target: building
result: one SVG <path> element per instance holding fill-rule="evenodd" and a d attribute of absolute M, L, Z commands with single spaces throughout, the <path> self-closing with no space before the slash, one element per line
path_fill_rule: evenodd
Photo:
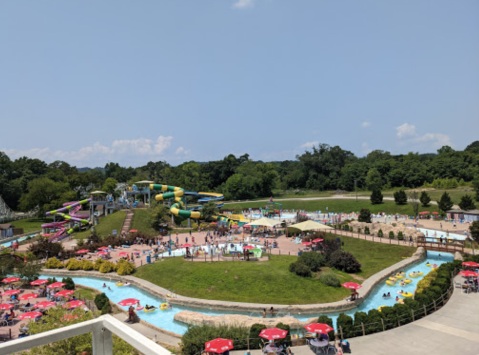
<path fill-rule="evenodd" d="M 14 236 L 14 230 L 13 232 L 14 225 L 10 224 L 0 224 L 0 238 L 2 239 L 9 238 Z"/>
<path fill-rule="evenodd" d="M 459 209 L 455 209 L 457 210 L 451 210 L 447 211 L 447 219 L 463 220 L 467 222 L 479 221 L 479 210 L 472 210 L 466 211 Z"/>

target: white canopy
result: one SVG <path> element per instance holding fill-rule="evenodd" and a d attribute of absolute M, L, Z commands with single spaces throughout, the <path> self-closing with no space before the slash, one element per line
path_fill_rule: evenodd
<path fill-rule="evenodd" d="M 328 226 L 311 220 L 308 220 L 306 221 L 289 226 L 288 228 L 294 228 L 298 229 L 302 231 L 305 231 L 325 229 L 334 229 Z"/>
<path fill-rule="evenodd" d="M 274 220 L 263 217 L 253 222 L 246 224 L 249 226 L 258 226 L 275 227 L 273 226 L 283 223 L 280 221 Z"/>

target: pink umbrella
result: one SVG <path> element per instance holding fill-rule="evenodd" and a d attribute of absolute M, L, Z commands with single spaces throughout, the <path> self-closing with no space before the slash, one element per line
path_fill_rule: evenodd
<path fill-rule="evenodd" d="M 38 297 L 38 294 L 34 293 L 30 293 L 28 294 L 23 294 L 18 297 L 21 300 L 26 300 L 36 298 Z"/>
<path fill-rule="evenodd" d="M 313 244 L 310 242 L 302 242 L 301 245 L 309 246 Z"/>
<path fill-rule="evenodd" d="M 244 246 L 243 249 L 249 250 L 254 249 L 256 248 L 250 245 L 246 245 L 248 246 Z"/>
<path fill-rule="evenodd" d="M 45 308 L 53 306 L 55 306 L 55 302 L 45 301 L 38 303 L 34 306 L 37 308 Z"/>
<path fill-rule="evenodd" d="M 323 242 L 324 240 L 325 239 L 316 238 L 318 239 L 314 239 L 313 242 L 316 243 Z"/>
<path fill-rule="evenodd" d="M 97 249 L 99 250 L 109 250 L 109 248 L 105 246 L 106 247 L 101 247 Z"/>
<path fill-rule="evenodd" d="M 233 225 L 230 227 L 235 228 L 239 228 L 239 226 L 237 225 Z"/>
<path fill-rule="evenodd" d="M 42 316 L 42 313 L 37 311 L 31 311 L 33 312 L 29 312 L 19 315 L 18 318 L 22 320 L 25 319 L 34 319 L 39 317 Z"/>
<path fill-rule="evenodd" d="M 184 248 L 188 247 L 192 247 L 192 245 L 188 243 L 186 244 L 184 244 L 180 247 Z"/>
<path fill-rule="evenodd" d="M 119 302 L 118 304 L 122 306 L 131 306 L 135 305 L 139 303 L 139 301 L 138 299 L 130 298 L 131 299 L 126 299 Z"/>
<path fill-rule="evenodd" d="M 136 229 L 132 229 L 128 232 L 134 233 L 138 231 Z"/>
<path fill-rule="evenodd" d="M 85 254 L 89 252 L 90 251 L 86 249 L 83 249 L 79 250 L 75 253 L 80 254 Z"/>
<path fill-rule="evenodd" d="M 288 332 L 288 331 L 277 328 L 272 328 L 268 329 L 264 329 L 260 332 L 259 336 L 266 339 L 271 340 L 277 339 L 281 339 L 285 338 Z"/>
<path fill-rule="evenodd" d="M 99 255 L 108 255 L 108 252 L 104 251 L 101 251 L 96 253 Z"/>
<path fill-rule="evenodd" d="M 6 278 L 2 280 L 3 283 L 7 283 L 16 282 L 20 280 L 20 278 L 18 277 L 8 277 L 10 278 Z"/>
<path fill-rule="evenodd" d="M 74 291 L 70 290 L 65 290 L 58 292 L 54 295 L 57 297 L 64 297 L 74 294 Z"/>
<path fill-rule="evenodd" d="M 59 288 L 64 286 L 67 284 L 60 282 L 57 282 L 53 283 L 47 286 L 47 288 Z"/>
<path fill-rule="evenodd" d="M 62 307 L 71 309 L 72 308 L 76 308 L 81 306 L 86 303 L 83 301 L 77 300 L 75 301 L 68 302 Z"/>
<path fill-rule="evenodd" d="M 312 323 L 307 326 L 303 327 L 306 328 L 309 332 L 314 333 L 324 333 L 322 334 L 328 333 L 334 329 L 327 324 L 319 323 Z"/>
<path fill-rule="evenodd" d="M 9 296 L 16 295 L 22 292 L 21 290 L 9 290 L 2 293 L 2 296 Z"/>
<path fill-rule="evenodd" d="M 8 304 L 0 304 L 0 310 L 8 310 L 15 307 L 13 306 L 15 305 Z"/>
<path fill-rule="evenodd" d="M 31 285 L 35 286 L 42 285 L 48 283 L 48 280 L 46 279 L 39 279 L 37 280 L 36 280 L 30 283 Z"/>
<path fill-rule="evenodd" d="M 233 348 L 233 340 L 218 338 L 216 339 L 205 343 L 205 351 L 210 352 L 218 353 L 222 353 L 228 350 L 234 349 Z"/>
<path fill-rule="evenodd" d="M 343 284 L 342 285 L 342 286 L 349 289 L 353 289 L 356 290 L 362 287 L 363 286 L 353 282 L 347 282 Z"/>
<path fill-rule="evenodd" d="M 126 252 L 121 252 L 117 255 L 121 257 L 124 256 L 128 256 L 128 253 Z"/>

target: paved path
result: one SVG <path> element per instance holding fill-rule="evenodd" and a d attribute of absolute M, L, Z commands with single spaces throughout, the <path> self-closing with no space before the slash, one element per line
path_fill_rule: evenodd
<path fill-rule="evenodd" d="M 423 354 L 448 355 L 454 354 L 467 355 L 477 355 L 479 351 L 479 294 L 464 294 L 460 289 L 455 289 L 452 297 L 442 309 L 430 315 L 415 322 L 387 331 L 366 336 L 349 339 L 353 355 L 390 355 Z M 314 355 L 307 345 L 293 348 L 294 355 Z M 233 351 L 230 355 L 243 355 L 245 351 Z M 254 350 L 251 355 L 261 355 L 260 350 Z M 456 281 L 462 282 L 464 278 L 457 276 Z"/>

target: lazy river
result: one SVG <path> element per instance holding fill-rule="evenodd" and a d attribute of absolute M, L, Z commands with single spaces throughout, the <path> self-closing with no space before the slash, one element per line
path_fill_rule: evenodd
<path fill-rule="evenodd" d="M 367 312 L 371 309 L 376 309 L 381 306 L 394 306 L 397 291 L 402 290 L 413 293 L 419 280 L 421 280 L 432 269 L 426 265 L 426 261 L 439 265 L 443 263 L 453 261 L 453 254 L 448 254 L 428 251 L 426 260 L 411 266 L 403 271 L 407 274 L 414 271 L 419 271 L 424 273 L 424 275 L 416 278 L 411 278 L 412 282 L 403 287 L 398 284 L 393 286 L 388 286 L 384 282 L 377 286 L 366 300 L 359 307 L 343 313 L 353 316 L 355 312 L 360 311 Z M 117 303 L 126 298 L 135 298 L 140 300 L 142 306 L 148 304 L 157 306 L 166 301 L 134 286 L 126 287 L 119 287 L 115 286 L 115 281 L 108 281 L 108 275 L 104 279 L 89 277 L 72 277 L 75 283 L 94 288 L 105 293 L 113 302 Z M 143 320 L 168 331 L 180 334 L 185 334 L 188 325 L 174 320 L 174 315 L 184 310 L 203 313 L 208 315 L 241 314 L 261 317 L 259 308 L 257 314 L 242 312 L 226 311 L 173 305 L 172 309 L 163 311 L 159 309 L 151 313 L 146 313 L 142 311 L 137 312 L 138 316 Z M 318 313 L 301 313 L 289 315 L 303 321 L 320 315 Z M 339 313 L 328 313 L 327 316 L 331 317 L 335 324 Z M 390 292 L 392 297 L 389 299 L 384 299 L 382 294 Z M 104 283 L 111 288 L 111 291 L 102 287 Z M 40 278 L 48 278 L 49 276 L 41 274 Z M 285 316 L 285 314 L 280 313 L 279 316 Z M 62 277 L 56 276 L 57 280 Z"/>

